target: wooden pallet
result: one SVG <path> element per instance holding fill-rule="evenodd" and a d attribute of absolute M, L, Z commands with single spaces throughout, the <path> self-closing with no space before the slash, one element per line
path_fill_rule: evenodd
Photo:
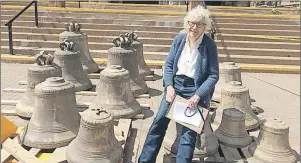
<path fill-rule="evenodd" d="M 33 148 L 24 147 L 19 144 L 17 134 L 14 138 L 12 137 L 9 138 L 3 142 L 1 152 L 1 163 L 15 163 L 19 162 L 30 163 L 63 163 L 67 162 L 65 157 L 66 149 L 68 147 L 63 147 L 50 150 L 45 150 Z M 122 144 L 123 149 L 127 148 L 126 147 L 126 143 L 130 134 L 131 127 L 132 121 L 131 119 L 121 119 L 115 123 L 114 128 L 115 136 L 118 141 Z"/>

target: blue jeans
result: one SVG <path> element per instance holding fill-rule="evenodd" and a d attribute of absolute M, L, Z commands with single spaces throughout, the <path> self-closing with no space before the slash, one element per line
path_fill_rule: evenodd
<path fill-rule="evenodd" d="M 138 162 L 141 163 L 155 163 L 157 155 L 161 147 L 170 119 L 165 117 L 170 106 L 170 104 L 166 102 L 166 90 L 162 100 L 157 114 L 153 121 L 153 122 L 150 128 L 147 136 L 140 156 Z M 183 126 L 178 147 L 178 151 L 176 157 L 176 163 L 192 163 L 192 156 L 195 148 L 196 138 L 197 133 L 194 131 L 184 126 Z M 196 90 L 193 79 L 182 75 L 174 77 L 174 87 L 176 94 L 182 97 L 187 99 L 193 96 Z"/>

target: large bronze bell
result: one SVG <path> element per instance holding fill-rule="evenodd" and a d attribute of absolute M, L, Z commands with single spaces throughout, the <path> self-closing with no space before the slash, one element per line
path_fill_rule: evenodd
<path fill-rule="evenodd" d="M 223 62 L 219 67 L 219 78 L 218 82 L 215 87 L 215 90 L 213 95 L 212 100 L 219 102 L 220 102 L 221 98 L 221 91 L 222 87 L 224 87 L 225 82 L 230 81 L 235 81 L 242 82 L 241 77 L 241 68 L 238 66 L 233 62 Z"/>
<path fill-rule="evenodd" d="M 62 77 L 50 77 L 43 82 L 39 84 L 35 87 L 35 104 L 32 117 L 29 122 L 28 125 L 21 134 L 21 140 L 24 145 L 35 148 L 44 149 L 49 149 L 61 147 L 66 146 L 75 138 L 78 132 L 80 121 L 80 116 L 77 109 L 75 94 L 75 89 L 73 84 L 65 81 Z"/>
<path fill-rule="evenodd" d="M 70 22 L 65 24 L 66 31 L 60 33 L 59 37 L 59 41 L 63 41 L 66 39 L 70 40 L 71 41 L 76 44 L 75 45 L 74 50 L 78 52 L 79 52 L 81 62 L 82 62 L 83 69 L 85 73 L 92 73 L 100 71 L 98 66 L 91 56 L 89 51 L 88 42 L 88 38 L 87 34 L 82 32 L 81 29 L 81 24 L 80 24 L 75 21 L 70 21 Z"/>
<path fill-rule="evenodd" d="M 113 117 L 110 112 L 100 109 L 88 109 L 83 112 L 81 120 L 80 127 L 77 137 L 71 142 L 67 148 L 66 154 L 66 158 L 69 163 L 119 163 L 123 155 L 123 150 L 120 144 L 115 137 L 114 132 Z"/>
<path fill-rule="evenodd" d="M 33 111 L 35 98 L 34 97 L 34 90 L 36 85 L 46 80 L 47 78 L 52 77 L 61 77 L 62 75 L 62 71 L 60 67 L 55 64 L 52 63 L 53 59 L 53 56 L 49 54 L 45 51 L 41 51 L 40 53 L 35 56 L 36 60 L 37 63 L 32 65 L 32 66 L 27 69 L 27 86 L 25 95 L 22 98 L 17 104 L 16 107 L 16 112 L 19 116 L 27 118 L 31 118 Z"/>
<path fill-rule="evenodd" d="M 107 110 L 113 113 L 113 118 L 131 118 L 135 116 L 141 112 L 141 108 L 139 103 L 134 97 L 130 87 L 130 83 L 129 72 L 125 69 L 118 65 L 112 65 L 105 68 L 100 74 L 100 81 L 97 90 L 98 94 L 89 108 L 93 109 L 97 108 L 101 106 Z"/>
<path fill-rule="evenodd" d="M 54 53 L 54 63 L 55 63 L 61 67 L 62 67 L 62 75 L 65 80 L 70 82 L 74 84 L 75 86 L 75 91 L 82 91 L 87 90 L 92 88 L 92 84 L 90 80 L 87 75 L 87 74 L 84 73 L 80 59 L 79 52 L 74 51 L 75 44 L 69 40 L 65 39 L 64 41 L 60 43 L 60 49 L 56 50 Z"/>
<path fill-rule="evenodd" d="M 254 113 L 251 108 L 249 94 L 249 89 L 244 86 L 239 82 L 235 81 L 227 81 L 222 89 L 221 95 L 222 94 L 221 98 L 221 102 L 216 112 L 215 123 L 219 124 L 222 116 L 223 109 L 228 108 L 235 108 L 239 109 L 245 113 L 245 125 L 247 130 L 249 130 L 256 129 L 259 125 L 259 120 L 257 116 Z"/>
<path fill-rule="evenodd" d="M 296 163 L 298 160 L 295 154 L 291 148 L 289 142 L 289 126 L 287 125 L 279 119 L 277 118 L 269 118 L 265 120 L 264 120 L 261 126 L 261 128 L 258 136 L 256 140 L 251 144 L 250 143 L 249 150 L 250 154 L 256 159 L 263 162 L 268 163 Z"/>
<path fill-rule="evenodd" d="M 113 44 L 114 43 L 116 47 L 113 47 L 108 50 L 109 55 L 108 56 L 107 66 L 114 65 L 119 65 L 129 71 L 130 75 L 130 83 L 131 89 L 135 97 L 142 94 L 147 93 L 148 89 L 148 87 L 146 83 L 140 75 L 139 73 L 138 66 L 137 55 L 137 51 L 130 47 L 132 43 L 132 40 L 124 35 L 120 35 L 120 37 L 113 40 Z"/>
<path fill-rule="evenodd" d="M 252 139 L 247 132 L 246 128 L 245 127 L 245 114 L 241 111 L 237 109 L 231 108 L 227 109 L 223 110 L 222 120 L 220 125 L 216 131 L 214 132 L 218 139 L 219 143 L 229 147 L 236 148 L 243 148 L 250 144 L 252 141 Z"/>
<path fill-rule="evenodd" d="M 145 62 L 144 58 L 143 49 L 143 43 L 141 43 L 138 39 L 137 40 L 138 36 L 135 32 L 130 32 L 132 33 L 127 33 L 125 34 L 133 40 L 132 46 L 137 52 L 137 57 L 139 73 L 142 77 L 149 75 L 153 74 L 152 73 L 152 72 Z"/>
<path fill-rule="evenodd" d="M 197 140 L 195 148 L 193 155 L 193 158 L 204 158 L 213 155 L 217 152 L 218 148 L 218 142 L 217 138 L 213 133 L 210 127 L 210 123 L 211 122 L 207 121 L 204 125 L 203 132 L 202 130 L 201 134 L 197 135 Z M 164 148 L 168 153 L 170 152 L 175 154 L 177 153 L 178 145 L 180 140 L 180 136 L 182 131 L 182 125 L 179 124 L 172 120 L 171 120 L 167 129 L 163 144 Z M 207 117 L 207 119 L 212 119 L 209 117 Z"/>

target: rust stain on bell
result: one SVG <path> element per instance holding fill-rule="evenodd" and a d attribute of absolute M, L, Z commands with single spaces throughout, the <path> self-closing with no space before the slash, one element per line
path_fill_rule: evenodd
<path fill-rule="evenodd" d="M 147 93 L 148 89 L 148 86 L 139 73 L 137 57 L 137 51 L 131 47 L 131 45 L 133 41 L 132 39 L 124 35 L 121 35 L 117 38 L 116 38 L 112 41 L 115 45 L 117 47 L 113 47 L 108 50 L 109 55 L 108 56 L 107 66 L 114 65 L 119 65 L 129 71 L 130 77 L 130 83 L 131 89 L 135 97 L 142 94 Z"/>
<path fill-rule="evenodd" d="M 100 81 L 97 90 L 98 93 L 93 102 L 88 109 L 95 109 L 99 107 L 103 107 L 107 110 L 112 112 L 114 118 L 131 118 L 135 116 L 141 112 L 141 108 L 140 105 L 133 95 L 130 85 L 130 77 L 129 73 L 130 72 L 118 65 L 112 65 L 105 68 L 100 74 Z"/>
<path fill-rule="evenodd" d="M 251 137 L 247 132 L 245 125 L 245 114 L 241 111 L 238 109 L 232 108 L 228 108 L 223 110 L 222 120 L 220 125 L 216 131 L 214 132 L 216 136 L 218 139 L 219 143 L 229 147 L 236 148 L 243 148 L 250 144 L 252 142 L 252 138 Z"/>
<path fill-rule="evenodd" d="M 80 60 L 81 60 L 84 72 L 88 74 L 89 73 L 94 73 L 99 71 L 99 67 L 98 66 L 90 54 L 88 44 L 88 35 L 85 33 L 81 31 L 82 25 L 73 20 L 68 23 L 65 24 L 66 31 L 60 33 L 59 37 L 59 41 L 63 41 L 66 39 L 70 40 L 71 41 L 76 44 L 75 45 L 74 50 L 78 52 L 79 52 Z"/>
<path fill-rule="evenodd" d="M 40 83 L 45 81 L 47 78 L 52 77 L 60 77 L 62 76 L 62 72 L 61 67 L 53 63 L 53 56 L 45 51 L 41 51 L 40 53 L 35 56 L 36 60 L 37 63 L 34 64 L 30 66 L 27 70 L 27 86 L 25 95 L 22 98 L 16 106 L 16 112 L 19 116 L 27 118 L 31 118 L 33 111 L 35 101 L 34 94 L 34 90 L 36 85 Z"/>
<path fill-rule="evenodd" d="M 80 60 L 79 52 L 76 52 L 74 48 L 75 47 L 75 43 L 69 40 L 65 39 L 64 41 L 60 42 L 59 47 L 61 48 L 54 52 L 54 60 L 53 62 L 58 65 L 62 68 L 62 75 L 65 80 L 70 82 L 74 84 L 76 92 L 78 91 L 82 91 L 87 90 L 92 88 L 92 84 L 90 80 L 87 75 L 87 74 L 84 73 L 81 61 Z"/>
<path fill-rule="evenodd" d="M 105 108 L 100 107 L 95 109 L 88 109 L 83 112 L 81 119 L 80 128 L 77 137 L 68 145 L 66 153 L 66 158 L 69 163 L 119 163 L 123 156 L 123 150 L 120 144 L 115 137 L 114 132 L 113 117 L 111 113 L 104 110 Z"/>
<path fill-rule="evenodd" d="M 75 89 L 73 84 L 65 81 L 62 77 L 50 77 L 43 82 L 39 84 L 35 87 L 35 103 L 32 117 L 29 122 L 27 127 L 23 131 L 20 135 L 21 142 L 25 145 L 30 147 L 42 149 L 49 149 L 61 147 L 66 146 L 75 138 L 78 132 L 80 121 L 80 116 L 78 112 L 76 103 L 75 94 Z"/>
<path fill-rule="evenodd" d="M 293 152 L 293 151 L 290 146 L 289 141 L 289 126 L 279 119 L 277 118 L 267 118 L 269 119 L 265 119 L 261 125 L 261 128 L 258 136 L 256 140 L 251 144 L 250 145 L 248 149 L 251 155 L 256 159 L 263 162 L 268 163 L 295 163 L 301 160 L 299 160 L 300 156 L 298 155 L 297 157 L 297 152 Z"/>

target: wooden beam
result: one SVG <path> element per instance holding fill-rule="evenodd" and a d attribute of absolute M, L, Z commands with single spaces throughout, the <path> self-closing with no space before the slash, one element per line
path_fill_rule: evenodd
<path fill-rule="evenodd" d="M 39 160 L 39 159 L 34 156 L 28 151 L 25 149 L 19 144 L 15 142 L 11 139 L 9 137 L 2 145 L 3 149 L 5 150 L 16 158 L 18 161 L 22 162 L 39 163 L 44 163 Z"/>

